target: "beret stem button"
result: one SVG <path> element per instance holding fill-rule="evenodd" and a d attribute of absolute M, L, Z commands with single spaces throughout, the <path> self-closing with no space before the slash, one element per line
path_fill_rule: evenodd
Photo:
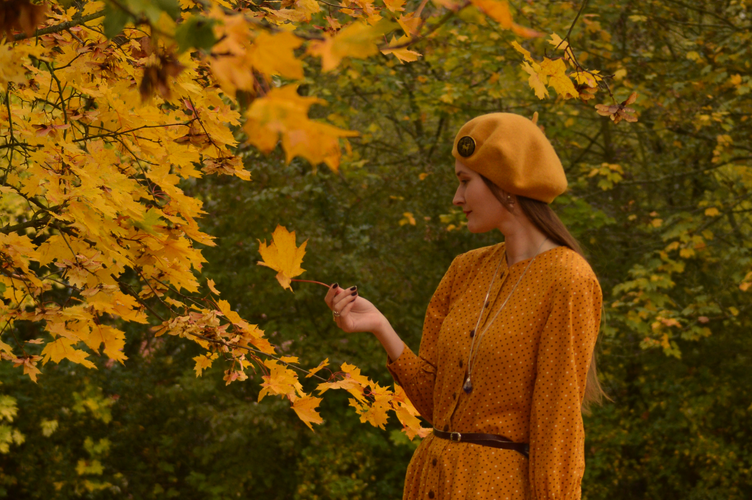
<path fill-rule="evenodd" d="M 464 136 L 458 141 L 457 146 L 457 150 L 460 155 L 465 158 L 469 157 L 475 152 L 476 144 L 473 138 L 469 136 Z"/>

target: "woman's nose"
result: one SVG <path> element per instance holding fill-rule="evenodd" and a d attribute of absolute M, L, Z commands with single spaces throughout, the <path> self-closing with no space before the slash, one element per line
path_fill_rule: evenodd
<path fill-rule="evenodd" d="M 453 200 L 453 205 L 460 206 L 464 204 L 464 197 L 460 191 L 461 190 L 461 186 L 459 186 L 456 191 Z"/>

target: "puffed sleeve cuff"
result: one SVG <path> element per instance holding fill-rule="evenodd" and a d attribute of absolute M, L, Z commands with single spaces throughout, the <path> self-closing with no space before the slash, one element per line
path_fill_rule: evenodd
<path fill-rule="evenodd" d="M 387 368 L 392 375 L 396 383 L 404 389 L 408 397 L 423 418 L 432 423 L 433 401 L 433 389 L 435 377 L 435 367 L 422 358 L 416 355 L 406 344 L 402 353 L 396 360 L 391 360 L 387 355 Z"/>

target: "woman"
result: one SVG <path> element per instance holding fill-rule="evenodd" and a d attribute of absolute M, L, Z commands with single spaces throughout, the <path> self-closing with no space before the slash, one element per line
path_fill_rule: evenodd
<path fill-rule="evenodd" d="M 461 128 L 454 141 L 455 172 L 459 183 L 453 202 L 466 213 L 468 229 L 475 234 L 500 229 L 506 242 L 464 253 L 454 260 L 428 306 L 420 348 L 417 356 L 403 343 L 386 318 L 354 289 L 343 290 L 334 284 L 325 298 L 341 330 L 373 332 L 388 353 L 388 369 L 435 431 L 418 446 L 407 471 L 404 499 L 579 499 L 584 460 L 583 405 L 601 396 L 592 358 L 599 326 L 602 296 L 598 282 L 574 239 L 547 205 L 568 186 L 562 165 L 549 141 L 533 122 L 515 114 L 495 113 L 474 118 Z"/>

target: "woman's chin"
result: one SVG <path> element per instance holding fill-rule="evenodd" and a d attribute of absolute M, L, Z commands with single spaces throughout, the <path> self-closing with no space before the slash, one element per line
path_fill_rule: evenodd
<path fill-rule="evenodd" d="M 474 234 L 480 234 L 485 233 L 497 228 L 493 227 L 484 227 L 478 226 L 474 224 L 469 223 L 468 222 L 467 227 L 469 231 L 470 232 Z"/>

